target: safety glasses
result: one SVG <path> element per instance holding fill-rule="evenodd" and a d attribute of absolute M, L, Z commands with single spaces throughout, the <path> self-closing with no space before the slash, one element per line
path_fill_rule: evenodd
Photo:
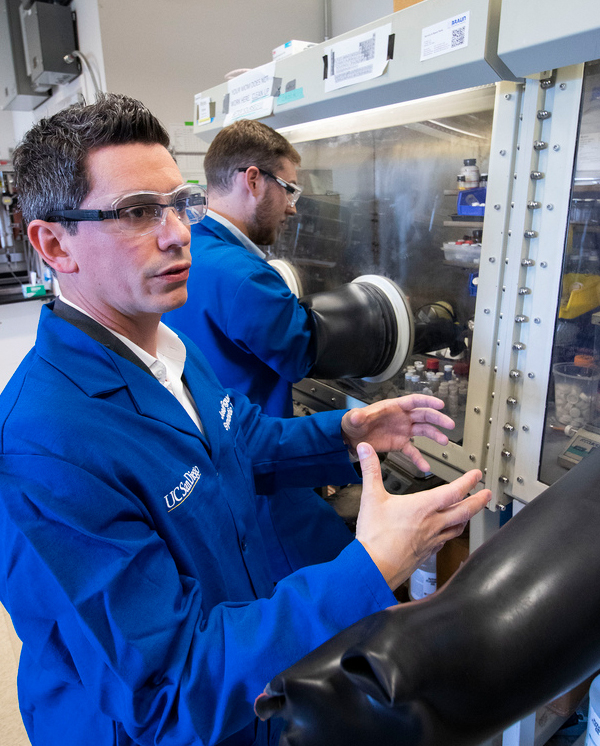
<path fill-rule="evenodd" d="M 300 186 L 290 183 L 266 170 L 259 167 L 257 167 L 259 172 L 275 181 L 286 190 L 286 196 L 290 207 L 294 207 L 296 204 L 303 190 Z M 237 168 L 237 171 L 246 172 L 251 166 L 241 167 Z"/>
<path fill-rule="evenodd" d="M 46 214 L 44 220 L 51 222 L 65 221 L 76 222 L 114 220 L 121 231 L 128 234 L 145 235 L 154 231 L 160 226 L 165 224 L 169 209 L 173 209 L 179 220 L 185 225 L 191 225 L 200 222 L 206 214 L 208 202 L 207 195 L 204 189 L 196 185 L 183 184 L 168 193 L 145 191 L 120 195 L 113 200 L 110 210 L 79 209 L 73 210 L 55 210 Z"/>

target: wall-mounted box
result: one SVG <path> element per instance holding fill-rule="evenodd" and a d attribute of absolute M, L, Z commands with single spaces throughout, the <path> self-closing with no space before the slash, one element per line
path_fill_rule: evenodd
<path fill-rule="evenodd" d="M 17 110 L 28 111 L 34 109 L 49 98 L 50 92 L 37 90 L 27 73 L 20 23 L 19 10 L 20 0 L 0 0 L 0 108 L 6 110 Z"/>
<path fill-rule="evenodd" d="M 79 62 L 68 64 L 64 58 L 77 48 L 76 43 L 73 14 L 69 7 L 45 2 L 34 2 L 30 8 L 25 11 L 21 5 L 20 13 L 26 68 L 34 86 L 43 89 L 49 86 L 66 84 L 75 79 L 80 73 Z"/>

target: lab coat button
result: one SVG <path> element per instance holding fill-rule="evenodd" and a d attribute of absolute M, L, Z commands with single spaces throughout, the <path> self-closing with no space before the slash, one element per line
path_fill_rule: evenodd
<path fill-rule="evenodd" d="M 245 539 L 242 539 L 240 543 L 241 550 L 244 552 L 246 551 L 247 547 L 247 543 Z"/>

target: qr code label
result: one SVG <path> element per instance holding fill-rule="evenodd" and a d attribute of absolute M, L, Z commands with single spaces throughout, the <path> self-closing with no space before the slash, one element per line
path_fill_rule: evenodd
<path fill-rule="evenodd" d="M 466 28 L 464 26 L 462 27 L 452 29 L 452 34 L 451 47 L 453 48 L 464 45 L 465 39 Z"/>

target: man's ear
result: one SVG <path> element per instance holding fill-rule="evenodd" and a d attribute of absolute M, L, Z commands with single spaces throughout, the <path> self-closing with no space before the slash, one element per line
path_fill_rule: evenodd
<path fill-rule="evenodd" d="M 257 166 L 250 166 L 243 175 L 243 181 L 250 195 L 255 198 L 261 196 L 265 189 L 265 182 Z"/>
<path fill-rule="evenodd" d="M 69 252 L 69 235 L 60 223 L 54 223 L 36 219 L 30 222 L 28 228 L 28 238 L 34 248 L 45 262 L 58 273 L 66 274 L 75 272 L 78 268 L 75 260 Z"/>

